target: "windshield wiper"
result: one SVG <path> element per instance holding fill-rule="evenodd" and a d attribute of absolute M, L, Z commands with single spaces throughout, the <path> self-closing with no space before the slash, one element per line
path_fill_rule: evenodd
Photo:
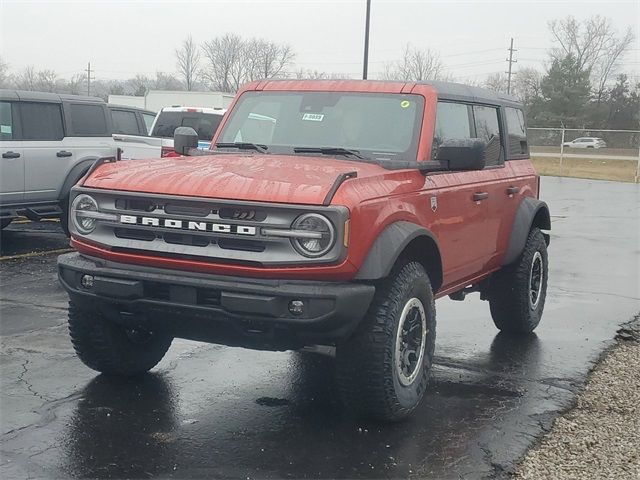
<path fill-rule="evenodd" d="M 325 155 L 337 155 L 352 156 L 363 160 L 368 159 L 360 154 L 359 150 L 348 149 L 340 147 L 294 147 L 294 153 L 319 153 Z"/>
<path fill-rule="evenodd" d="M 261 153 L 267 153 L 268 147 L 265 145 L 257 144 L 246 142 L 235 142 L 233 143 L 216 143 L 216 147 L 223 148 L 234 148 L 246 150 L 255 150 Z"/>

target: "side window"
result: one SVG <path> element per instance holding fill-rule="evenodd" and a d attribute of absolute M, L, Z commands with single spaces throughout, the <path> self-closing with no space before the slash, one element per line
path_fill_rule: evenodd
<path fill-rule="evenodd" d="M 487 141 L 486 160 L 485 164 L 488 166 L 503 164 L 502 154 L 498 109 L 493 107 L 474 105 L 473 109 L 474 115 L 476 133 L 475 137 Z"/>
<path fill-rule="evenodd" d="M 142 116 L 144 123 L 146 131 L 145 130 L 145 135 L 149 135 L 151 131 L 152 125 L 155 118 L 155 115 L 147 114 L 143 113 Z"/>
<path fill-rule="evenodd" d="M 20 111 L 22 123 L 22 139 L 26 141 L 29 140 L 46 141 L 63 140 L 64 134 L 61 105 L 54 103 L 48 103 L 24 102 L 20 104 Z"/>
<path fill-rule="evenodd" d="M 467 139 L 472 138 L 472 132 L 469 111 L 469 106 L 465 104 L 448 102 L 438 102 L 437 106 L 436 121 L 433 146 L 435 150 L 444 140 L 455 139 Z"/>
<path fill-rule="evenodd" d="M 510 107 L 506 107 L 505 110 L 508 134 L 508 147 L 509 159 L 513 156 L 528 155 L 528 148 L 524 116 L 522 110 Z"/>
<path fill-rule="evenodd" d="M 111 110 L 113 125 L 113 133 L 129 135 L 136 135 L 140 134 L 135 112 L 120 110 Z"/>
<path fill-rule="evenodd" d="M 0 102 L 0 141 L 8 141 L 14 139 L 14 131 L 12 111 L 12 104 L 8 102 Z"/>
<path fill-rule="evenodd" d="M 110 134 L 107 130 L 107 126 L 103 105 L 81 104 L 71 104 L 70 107 L 72 128 L 74 135 L 87 136 L 106 136 Z"/>

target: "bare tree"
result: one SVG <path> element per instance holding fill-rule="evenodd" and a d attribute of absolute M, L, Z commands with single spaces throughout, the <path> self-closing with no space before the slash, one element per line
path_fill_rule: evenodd
<path fill-rule="evenodd" d="M 37 72 L 37 90 L 48 92 L 55 92 L 58 79 L 58 77 L 55 71 L 47 69 Z"/>
<path fill-rule="evenodd" d="M 145 75 L 139 74 L 134 77 L 128 80 L 127 84 L 130 90 L 134 96 L 144 96 L 151 87 L 152 80 Z"/>
<path fill-rule="evenodd" d="M 552 49 L 550 54 L 553 59 L 561 59 L 569 55 L 575 57 L 579 69 L 589 71 L 599 101 L 601 100 L 607 81 L 612 77 L 619 62 L 635 38 L 633 31 L 630 26 L 621 36 L 612 24 L 610 19 L 596 15 L 581 22 L 570 16 L 563 19 L 549 22 L 549 27 L 554 41 L 558 46 Z"/>
<path fill-rule="evenodd" d="M 429 80 L 440 80 L 445 74 L 444 65 L 438 53 L 429 49 L 425 50 L 421 50 L 414 48 L 407 44 L 403 53 L 403 57 L 400 61 L 385 65 L 385 69 L 381 76 L 386 80 L 416 81 Z"/>
<path fill-rule="evenodd" d="M 489 75 L 483 83 L 483 87 L 484 87 L 495 92 L 500 92 L 505 93 L 507 90 L 508 80 L 506 75 L 502 73 L 496 73 Z"/>
<path fill-rule="evenodd" d="M 184 90 L 185 85 L 172 75 L 168 73 L 157 71 L 155 80 L 150 82 L 149 87 L 150 89 L 163 90 Z"/>
<path fill-rule="evenodd" d="M 348 75 L 333 72 L 331 73 L 316 70 L 306 69 L 300 68 L 293 73 L 293 76 L 297 79 L 329 80 L 338 79 L 342 79 L 349 78 Z"/>
<path fill-rule="evenodd" d="M 285 75 L 285 69 L 293 62 L 294 54 L 290 46 L 259 39 L 252 39 L 246 40 L 235 34 L 228 34 L 204 43 L 202 50 L 207 64 L 202 74 L 211 89 L 232 92 L 237 91 L 243 83 L 259 79 L 280 77 Z"/>
<path fill-rule="evenodd" d="M 86 74 L 76 74 L 71 77 L 67 83 L 67 88 L 69 93 L 75 95 L 86 93 L 86 86 L 87 78 Z"/>
<path fill-rule="evenodd" d="M 292 63 L 295 55 L 289 45 L 280 45 L 273 42 L 258 39 L 254 39 L 246 42 L 244 50 L 244 57 L 250 66 L 247 73 L 247 80 L 250 81 L 261 79 L 275 78 L 282 75 L 284 69 Z"/>
<path fill-rule="evenodd" d="M 183 80 L 187 91 L 192 91 L 197 80 L 199 71 L 200 53 L 196 44 L 195 44 L 191 35 L 189 35 L 183 42 L 181 48 L 176 50 L 175 52 L 177 59 L 178 72 Z"/>
<path fill-rule="evenodd" d="M 37 78 L 37 73 L 33 66 L 28 66 L 16 75 L 15 80 L 16 88 L 23 90 L 37 90 L 38 81 Z"/>
<path fill-rule="evenodd" d="M 2 57 L 0 57 L 0 88 L 9 88 L 12 83 L 12 77 L 10 73 L 10 67 L 8 63 L 4 61 Z"/>
<path fill-rule="evenodd" d="M 227 34 L 204 43 L 202 50 L 205 57 L 208 63 L 207 67 L 203 74 L 208 82 L 211 89 L 227 92 L 233 92 L 237 88 L 236 81 L 239 73 L 238 66 L 242 57 L 243 42 L 240 36 L 235 34 Z"/>
<path fill-rule="evenodd" d="M 530 105 L 536 99 L 540 97 L 541 93 L 541 86 L 542 76 L 540 72 L 533 68 L 529 67 L 520 69 L 514 74 L 513 85 L 513 91 L 521 100 L 526 105 Z"/>

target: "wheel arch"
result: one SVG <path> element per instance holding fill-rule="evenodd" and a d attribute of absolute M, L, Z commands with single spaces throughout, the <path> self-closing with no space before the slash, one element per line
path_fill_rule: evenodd
<path fill-rule="evenodd" d="M 374 242 L 355 278 L 357 280 L 377 280 L 388 276 L 394 266 L 400 258 L 417 260 L 423 265 L 429 276 L 434 293 L 441 287 L 443 279 L 442 261 L 438 244 L 434 235 L 427 229 L 411 222 L 403 221 L 398 221 L 387 226 Z"/>
<path fill-rule="evenodd" d="M 75 164 L 68 173 L 62 186 L 58 194 L 58 200 L 60 201 L 64 200 L 73 186 L 82 178 L 97 159 L 97 157 L 86 157 Z"/>
<path fill-rule="evenodd" d="M 528 235 L 532 228 L 536 227 L 547 231 L 551 229 L 550 212 L 546 203 L 532 197 L 525 197 L 520 204 L 517 210 L 511 232 L 507 250 L 502 265 L 507 265 L 516 260 L 524 248 Z M 544 234 L 546 243 L 549 244 L 549 234 Z"/>

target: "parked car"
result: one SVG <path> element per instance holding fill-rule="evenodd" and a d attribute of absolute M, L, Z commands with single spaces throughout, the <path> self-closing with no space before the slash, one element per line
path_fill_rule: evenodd
<path fill-rule="evenodd" d="M 575 148 L 592 148 L 596 149 L 601 148 L 606 148 L 607 146 L 605 142 L 601 138 L 595 137 L 581 137 L 572 141 L 563 143 L 564 147 Z"/>
<path fill-rule="evenodd" d="M 175 129 L 181 126 L 187 126 L 192 128 L 197 132 L 199 140 L 199 146 L 204 148 L 208 146 L 226 110 L 222 109 L 173 106 L 162 108 L 155 118 L 150 130 L 150 135 L 125 135 L 118 133 L 112 136 L 122 151 L 122 159 L 134 159 L 174 156 L 173 141 L 173 136 Z"/>
<path fill-rule="evenodd" d="M 550 217 L 548 206 L 539 199 L 539 179 L 530 160 L 523 107 L 515 98 L 459 84 L 355 81 L 262 81 L 247 85 L 238 95 L 206 151 L 196 148 L 201 137 L 190 127 L 175 130 L 175 151 L 187 157 L 131 162 L 103 162 L 73 190 L 70 226 L 75 251 L 58 258 L 59 278 L 70 297 L 69 330 L 77 356 L 92 369 L 112 375 L 134 375 L 151 369 L 162 359 L 175 337 L 257 349 L 285 350 L 317 345 L 335 347 L 336 384 L 343 401 L 359 414 L 389 420 L 406 417 L 423 399 L 434 357 L 436 322 L 434 299 L 447 296 L 460 301 L 473 291 L 489 302 L 494 324 L 502 331 L 528 335 L 540 322 L 546 298 Z"/>
<path fill-rule="evenodd" d="M 134 135 L 148 136 L 156 116 L 155 112 L 135 107 L 110 104 L 107 104 L 108 108 L 111 114 L 113 129 L 112 134 Z"/>
<path fill-rule="evenodd" d="M 99 98 L 36 92 L 0 90 L 0 150 L 2 157 L 0 165 L 0 226 L 4 229 L 17 215 L 23 215 L 33 220 L 39 220 L 43 218 L 62 217 L 62 226 L 66 229 L 70 189 L 87 171 L 99 157 L 116 157 L 116 146 L 111 136 L 112 120 L 106 104 Z"/>

